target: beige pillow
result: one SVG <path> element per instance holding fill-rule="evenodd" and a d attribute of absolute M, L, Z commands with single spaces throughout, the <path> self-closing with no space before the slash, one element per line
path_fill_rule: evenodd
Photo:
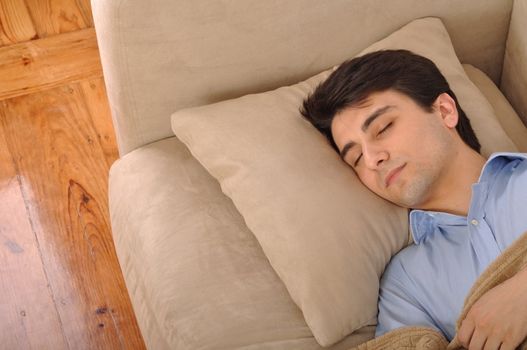
<path fill-rule="evenodd" d="M 376 323 L 379 278 L 390 258 L 406 244 L 408 239 L 407 211 L 378 197 L 364 187 L 317 130 L 298 113 L 301 102 L 314 87 L 328 76 L 329 70 L 298 84 L 265 93 L 251 95 L 210 105 L 178 111 L 172 115 L 172 127 L 178 138 L 184 142 L 194 156 L 219 182 L 224 193 L 230 197 L 261 245 L 272 266 L 284 283 L 293 300 L 301 309 L 308 325 L 319 343 L 324 346 L 333 344 L 360 327 Z M 428 57 L 436 62 L 451 84 L 468 116 L 473 118 L 474 129 L 481 138 L 484 152 L 516 149 L 502 130 L 489 104 L 467 77 L 453 50 L 449 37 L 441 21 L 433 17 L 414 21 L 368 49 L 405 48 Z"/>

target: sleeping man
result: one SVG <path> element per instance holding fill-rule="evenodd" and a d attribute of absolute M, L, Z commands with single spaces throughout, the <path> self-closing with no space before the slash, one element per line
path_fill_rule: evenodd
<path fill-rule="evenodd" d="M 476 279 L 493 260 L 527 229 L 527 153 L 495 153 L 487 159 L 480 154 L 480 145 L 470 123 L 444 77 L 432 61 L 404 50 L 389 50 L 370 53 L 344 63 L 304 101 L 302 113 L 329 141 L 342 158 L 356 173 L 364 185 L 382 198 L 409 209 L 410 228 L 415 243 L 404 249 L 392 258 L 381 279 L 376 337 L 401 326 L 430 326 L 442 332 L 449 341 L 454 337 L 456 320 L 462 310 L 464 299 Z M 473 305 L 459 330 L 458 339 L 467 349 L 514 349 L 527 336 L 527 268 L 488 292 Z"/>

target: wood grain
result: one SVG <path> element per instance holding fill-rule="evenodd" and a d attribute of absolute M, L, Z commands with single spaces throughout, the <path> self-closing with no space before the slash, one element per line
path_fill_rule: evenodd
<path fill-rule="evenodd" d="M 139 331 L 116 257 L 110 230 L 107 193 L 108 159 L 99 141 L 99 137 L 86 104 L 87 100 L 96 100 L 78 83 L 3 101 L 1 107 L 5 116 L 2 120 L 7 142 L 19 174 L 33 228 L 39 242 L 44 265 L 62 324 L 64 334 L 70 349 L 144 349 L 144 344 Z M 96 96 L 99 92 L 91 92 Z"/>
<path fill-rule="evenodd" d="M 40 38 L 44 38 L 55 35 L 75 31 L 93 26 L 93 19 L 89 0 L 25 0 L 32 18 L 37 33 Z"/>
<path fill-rule="evenodd" d="M 96 78 L 89 80 L 80 82 L 80 91 L 85 103 L 86 109 L 90 115 L 90 117 L 97 135 L 97 139 L 103 151 L 108 167 L 110 167 L 119 157 L 118 151 L 116 145 L 117 144 L 114 130 L 104 82 L 103 78 Z"/>
<path fill-rule="evenodd" d="M 44 39 L 34 40 L 26 43 L 0 48 L 0 96 L 0 100 L 14 97 L 58 86 L 71 82 L 98 77 L 102 77 L 102 71 L 94 28 L 90 28 L 70 33 L 59 35 Z"/>
<path fill-rule="evenodd" d="M 67 349 L 67 345 L 62 332 L 60 321 L 47 280 L 38 248 L 38 243 L 32 229 L 26 210 L 18 178 L 5 139 L 3 129 L 0 122 L 0 274 L 0 331 L 1 347 L 5 349 Z M 2 108 L 0 110 L 0 119 L 5 119 Z"/>
<path fill-rule="evenodd" d="M 0 0 L 0 21 L 1 25 L 0 36 L 0 46 L 3 46 L 27 41 L 35 38 L 37 34 L 24 0 Z"/>

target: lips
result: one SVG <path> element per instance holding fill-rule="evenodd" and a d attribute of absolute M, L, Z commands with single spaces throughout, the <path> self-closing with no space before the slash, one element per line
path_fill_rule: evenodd
<path fill-rule="evenodd" d="M 385 179 L 385 186 L 388 187 L 395 179 L 395 178 L 406 165 L 406 162 L 405 164 L 390 171 L 387 175 Z"/>

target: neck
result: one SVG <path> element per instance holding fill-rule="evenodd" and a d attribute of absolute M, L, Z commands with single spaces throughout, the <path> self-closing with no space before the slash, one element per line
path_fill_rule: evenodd
<path fill-rule="evenodd" d="M 442 174 L 438 184 L 434 187 L 438 190 L 431 196 L 429 201 L 421 207 L 423 209 L 444 212 L 467 217 L 472 196 L 472 185 L 478 181 L 481 172 L 486 160 L 482 155 L 467 147 L 461 147 Z"/>

